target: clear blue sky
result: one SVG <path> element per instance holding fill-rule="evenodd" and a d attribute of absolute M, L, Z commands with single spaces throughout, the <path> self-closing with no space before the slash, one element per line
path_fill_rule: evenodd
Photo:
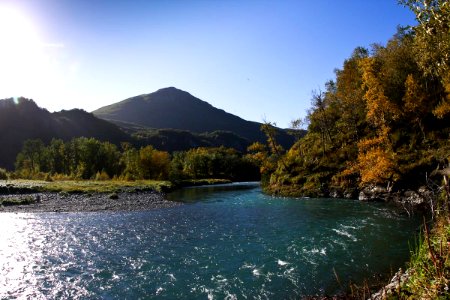
<path fill-rule="evenodd" d="M 413 14 L 394 0 L 340 0 L 254 1 L 236 0 L 170 1 L 60 0 L 0 0 L 0 50 L 0 69 L 0 97 L 23 96 L 34 99 L 39 105 L 51 111 L 75 108 L 82 108 L 88 111 L 137 95 L 152 92 L 164 87 L 173 86 L 186 91 L 211 104 L 248 120 L 260 121 L 264 118 L 286 128 L 293 118 L 304 117 L 310 105 L 311 90 L 322 88 L 327 80 L 334 78 L 334 68 L 340 68 L 356 46 L 368 47 L 373 43 L 385 43 L 396 31 L 397 25 L 410 25 L 415 23 Z"/>

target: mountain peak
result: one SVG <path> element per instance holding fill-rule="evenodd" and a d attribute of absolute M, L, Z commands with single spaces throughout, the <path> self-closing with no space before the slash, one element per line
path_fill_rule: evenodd
<path fill-rule="evenodd" d="M 260 124 L 255 122 L 251 122 L 217 108 L 185 91 L 172 87 L 167 87 L 152 93 L 129 98 L 123 101 L 107 106 L 101 108 L 93 112 L 97 117 L 115 122 L 131 123 L 148 128 L 161 129 L 174 129 L 185 130 L 197 133 L 220 131 L 227 131 L 232 132 L 251 141 L 265 141 L 266 137 L 260 130 Z M 291 137 L 285 134 L 284 138 L 290 142 Z"/>
<path fill-rule="evenodd" d="M 148 96 L 154 95 L 158 96 L 162 96 L 181 97 L 194 97 L 189 93 L 183 90 L 179 89 L 175 87 L 165 87 L 167 88 L 162 88 L 152 93 L 145 95 Z"/>
<path fill-rule="evenodd" d="M 162 88 L 157 90 L 155 93 L 162 92 L 166 92 L 175 91 L 182 92 L 186 93 L 186 92 L 182 90 L 175 87 L 165 87 L 167 88 Z"/>

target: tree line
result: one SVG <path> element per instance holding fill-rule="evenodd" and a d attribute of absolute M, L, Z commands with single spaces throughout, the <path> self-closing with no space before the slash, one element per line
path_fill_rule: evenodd
<path fill-rule="evenodd" d="M 237 181 L 246 180 L 259 180 L 259 171 L 257 166 L 246 156 L 234 149 L 222 147 L 208 148 L 197 148 L 186 151 L 170 153 L 158 150 L 149 145 L 138 149 L 128 143 L 122 143 L 120 147 L 108 142 L 103 142 L 93 138 L 80 137 L 66 142 L 60 139 L 53 139 L 47 146 L 39 139 L 25 141 L 21 152 L 17 155 L 15 176 L 20 178 L 41 179 L 88 179 L 105 180 L 109 179 L 132 180 L 152 179 L 157 180 L 170 180 L 174 181 L 192 179 L 219 178 Z"/>

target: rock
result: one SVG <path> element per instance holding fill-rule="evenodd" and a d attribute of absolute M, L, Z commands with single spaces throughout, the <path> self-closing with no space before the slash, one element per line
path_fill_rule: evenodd
<path fill-rule="evenodd" d="M 357 191 L 354 189 L 346 189 L 343 194 L 344 198 L 349 199 L 355 199 L 356 197 Z"/>
<path fill-rule="evenodd" d="M 414 206 L 418 206 L 423 204 L 425 203 L 425 199 L 415 191 L 408 190 L 404 192 L 404 197 L 403 201 L 410 204 Z"/>
<path fill-rule="evenodd" d="M 372 294 L 370 298 L 367 299 L 372 300 L 377 300 L 386 299 L 396 294 L 401 286 L 402 285 L 407 281 L 410 276 L 410 272 L 409 268 L 406 272 L 403 272 L 401 268 L 400 268 L 398 272 L 394 275 L 389 284 L 380 289 L 379 291 L 373 294 Z"/>
<path fill-rule="evenodd" d="M 364 188 L 360 191 L 358 199 L 361 201 L 377 201 L 381 200 L 384 201 L 388 200 L 389 196 L 389 193 L 386 188 L 380 186 L 376 186 L 372 185 Z"/>
<path fill-rule="evenodd" d="M 342 198 L 343 194 L 342 196 L 341 190 L 340 192 L 338 189 L 331 189 L 329 193 L 329 196 L 332 198 Z"/>
<path fill-rule="evenodd" d="M 365 193 L 367 192 L 361 191 L 360 192 L 358 198 L 361 201 L 368 201 L 370 198 L 368 194 Z"/>

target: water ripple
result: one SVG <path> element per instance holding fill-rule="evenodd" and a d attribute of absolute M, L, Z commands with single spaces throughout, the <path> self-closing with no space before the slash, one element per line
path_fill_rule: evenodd
<path fill-rule="evenodd" d="M 408 219 L 377 205 L 348 201 L 316 199 L 275 199 L 263 195 L 258 188 L 253 190 L 223 191 L 218 195 L 210 192 L 200 197 L 197 192 L 198 201 L 190 200 L 191 204 L 157 211 L 123 213 L 23 214 L 0 214 L 2 233 L 0 237 L 0 299 L 112 299 L 135 298 L 187 299 L 298 298 L 304 295 L 329 294 L 339 290 L 333 272 L 333 267 L 342 279 L 351 278 L 354 282 L 371 272 L 384 272 L 398 266 L 408 255 L 407 239 L 411 236 L 420 220 Z"/>

